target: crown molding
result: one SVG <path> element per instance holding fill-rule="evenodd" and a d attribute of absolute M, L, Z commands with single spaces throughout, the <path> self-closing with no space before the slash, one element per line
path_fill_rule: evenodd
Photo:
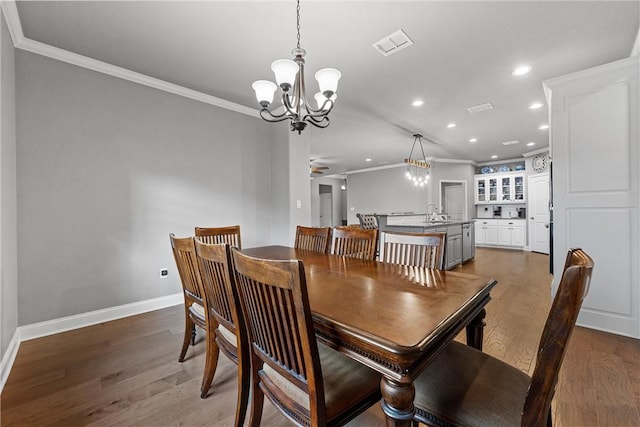
<path fill-rule="evenodd" d="M 260 118 L 258 110 L 178 85 L 146 75 L 78 54 L 24 37 L 15 1 L 1 1 L 2 8 L 15 48 L 81 67 L 87 69 L 146 86 L 215 106 L 250 116 L 256 118 Z"/>
<path fill-rule="evenodd" d="M 540 149 L 528 152 L 522 154 L 522 156 L 526 158 L 529 157 L 533 156 L 537 154 L 545 153 L 550 151 L 548 146 Z"/>
<path fill-rule="evenodd" d="M 629 57 L 638 56 L 640 55 L 640 27 L 636 36 L 636 38 Z"/>

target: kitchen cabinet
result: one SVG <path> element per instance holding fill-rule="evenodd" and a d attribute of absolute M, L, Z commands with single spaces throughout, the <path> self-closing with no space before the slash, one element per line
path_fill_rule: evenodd
<path fill-rule="evenodd" d="M 475 189 L 475 204 L 496 203 L 499 201 L 498 196 L 498 180 L 497 176 L 492 176 L 483 175 L 474 177 Z"/>
<path fill-rule="evenodd" d="M 475 200 L 475 204 L 500 203 L 498 204 L 513 203 L 526 203 L 525 174 L 522 172 L 513 172 L 509 173 L 486 175 L 486 174 L 474 176 Z"/>
<path fill-rule="evenodd" d="M 488 220 L 478 220 L 475 229 L 475 245 L 498 245 L 498 220 L 486 219 Z"/>
<path fill-rule="evenodd" d="M 452 268 L 463 263 L 462 256 L 463 249 L 462 242 L 462 225 L 453 225 L 447 227 L 446 245 L 445 262 L 447 270 Z"/>
<path fill-rule="evenodd" d="M 525 229 L 526 225 L 525 220 L 502 220 L 498 222 L 498 244 L 502 246 L 525 247 Z"/>

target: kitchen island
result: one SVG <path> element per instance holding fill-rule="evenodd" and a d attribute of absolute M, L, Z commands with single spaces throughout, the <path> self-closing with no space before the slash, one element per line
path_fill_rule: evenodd
<path fill-rule="evenodd" d="M 435 214 L 395 213 L 397 214 L 377 214 L 378 225 L 380 233 L 389 232 L 420 233 L 439 232 L 446 232 L 445 255 L 445 269 L 451 269 L 475 257 L 475 241 L 474 220 L 452 220 L 446 219 L 446 216 Z"/>

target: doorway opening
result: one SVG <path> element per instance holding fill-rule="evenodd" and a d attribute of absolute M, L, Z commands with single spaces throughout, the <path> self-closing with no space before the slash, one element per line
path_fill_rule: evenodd
<path fill-rule="evenodd" d="M 463 180 L 439 180 L 439 205 L 442 213 L 446 213 L 450 220 L 466 221 L 468 218 L 467 195 L 467 182 Z"/>
<path fill-rule="evenodd" d="M 320 215 L 319 222 L 321 227 L 333 227 L 333 194 L 332 196 L 333 189 L 331 185 L 319 184 L 319 193 Z"/>

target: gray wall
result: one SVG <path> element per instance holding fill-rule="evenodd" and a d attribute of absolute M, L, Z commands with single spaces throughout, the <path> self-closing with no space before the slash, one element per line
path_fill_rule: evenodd
<path fill-rule="evenodd" d="M 0 311 L 0 358 L 4 357 L 8 345 L 18 326 L 17 249 L 16 222 L 17 209 L 16 200 L 16 146 L 15 123 L 15 59 L 13 45 L 3 15 L 0 19 L 0 160 Z"/>
<path fill-rule="evenodd" d="M 348 174 L 347 181 L 348 185 L 347 196 L 348 220 L 349 224 L 358 223 L 356 213 L 380 213 L 403 212 L 425 213 L 427 209 L 427 204 L 432 202 L 438 204 L 439 200 L 439 180 L 467 180 L 468 202 L 468 218 L 471 218 L 473 203 L 473 176 L 474 168 L 471 164 L 461 163 L 433 162 L 430 174 L 431 176 L 429 184 L 424 187 L 413 186 L 405 177 L 406 170 L 403 166 Z"/>
<path fill-rule="evenodd" d="M 311 181 L 310 187 L 311 195 L 311 219 L 310 223 L 300 225 L 315 226 L 320 226 L 320 207 L 319 188 L 320 184 L 332 186 L 332 225 L 333 227 L 341 225 L 346 211 L 344 205 L 346 201 L 345 192 L 341 191 L 341 186 L 344 182 L 344 179 L 316 177 Z"/>
<path fill-rule="evenodd" d="M 23 325 L 180 292 L 181 288 L 170 249 L 168 234 L 192 235 L 194 226 L 242 225 L 243 247 L 270 243 L 272 195 L 288 189 L 280 182 L 271 183 L 271 150 L 274 131 L 267 122 L 22 51 L 18 51 L 16 58 L 16 127 L 17 131 L 19 324 Z M 159 269 L 169 267 L 169 278 L 159 279 Z"/>

